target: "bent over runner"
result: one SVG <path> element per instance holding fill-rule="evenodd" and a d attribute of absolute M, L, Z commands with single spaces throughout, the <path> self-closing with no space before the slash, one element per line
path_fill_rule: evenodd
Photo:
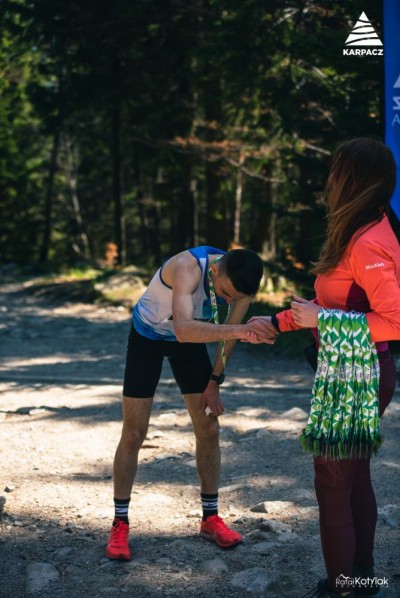
<path fill-rule="evenodd" d="M 249 340 L 251 334 L 259 334 L 273 342 L 277 333 L 274 325 L 263 321 L 250 324 L 241 324 L 251 302 L 258 290 L 263 271 L 262 261 L 256 253 L 245 249 L 237 249 L 227 252 L 208 246 L 200 246 L 175 255 L 158 270 L 134 310 L 127 354 L 123 395 L 123 425 L 122 434 L 115 456 L 113 472 L 115 515 L 106 552 L 109 559 L 130 560 L 128 511 L 131 493 L 137 469 L 139 451 L 146 436 L 155 392 L 160 378 L 163 359 L 167 357 L 191 418 L 196 441 L 196 462 L 200 485 L 203 514 L 200 530 L 201 537 L 214 541 L 222 548 L 229 548 L 241 542 L 241 535 L 228 528 L 218 513 L 218 489 L 220 466 L 219 425 L 218 417 L 224 410 L 218 387 L 223 383 L 225 363 L 232 351 L 236 340 Z M 221 341 L 214 364 L 210 360 L 205 343 Z M 218 324 L 218 304 L 227 304 L 230 308 L 226 323 Z"/>

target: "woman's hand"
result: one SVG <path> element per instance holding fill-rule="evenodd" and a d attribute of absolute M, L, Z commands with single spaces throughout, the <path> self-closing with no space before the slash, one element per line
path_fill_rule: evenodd
<path fill-rule="evenodd" d="M 247 324 L 250 328 L 248 336 L 243 342 L 248 342 L 252 344 L 274 344 L 279 332 L 273 324 L 272 324 L 270 316 L 254 316 L 248 320 Z"/>
<path fill-rule="evenodd" d="M 319 305 L 311 301 L 309 301 L 299 296 L 295 295 L 291 304 L 291 309 L 294 322 L 298 325 L 304 328 L 318 328 L 318 314 L 321 308 Z"/>

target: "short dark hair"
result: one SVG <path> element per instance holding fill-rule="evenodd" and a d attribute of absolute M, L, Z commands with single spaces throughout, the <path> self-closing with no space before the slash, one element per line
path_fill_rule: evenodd
<path fill-rule="evenodd" d="M 235 289 L 240 293 L 250 296 L 254 296 L 258 292 L 263 272 L 263 264 L 261 259 L 257 253 L 251 250 L 245 249 L 235 249 L 227 252 L 220 260 L 219 273 L 227 276 L 232 283 Z"/>

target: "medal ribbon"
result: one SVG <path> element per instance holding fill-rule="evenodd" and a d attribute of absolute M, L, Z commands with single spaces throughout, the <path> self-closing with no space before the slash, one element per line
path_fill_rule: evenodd
<path fill-rule="evenodd" d="M 208 274 L 208 278 L 210 297 L 212 313 L 212 317 L 215 324 L 220 324 L 219 317 L 217 299 L 214 285 L 212 279 L 212 275 L 211 277 L 212 271 L 209 267 Z M 221 359 L 224 370 L 225 369 L 226 363 L 225 345 L 225 341 L 220 341 L 221 355 Z M 228 308 L 227 318 L 229 315 L 230 305 Z M 222 258 L 218 258 L 213 262 L 215 263 Z"/>

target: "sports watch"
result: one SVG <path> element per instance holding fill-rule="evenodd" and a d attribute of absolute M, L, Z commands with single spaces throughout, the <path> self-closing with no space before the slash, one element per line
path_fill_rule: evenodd
<path fill-rule="evenodd" d="M 218 385 L 222 385 L 225 379 L 225 377 L 224 373 L 222 373 L 219 375 L 211 374 L 210 379 L 216 382 L 217 382 Z"/>

